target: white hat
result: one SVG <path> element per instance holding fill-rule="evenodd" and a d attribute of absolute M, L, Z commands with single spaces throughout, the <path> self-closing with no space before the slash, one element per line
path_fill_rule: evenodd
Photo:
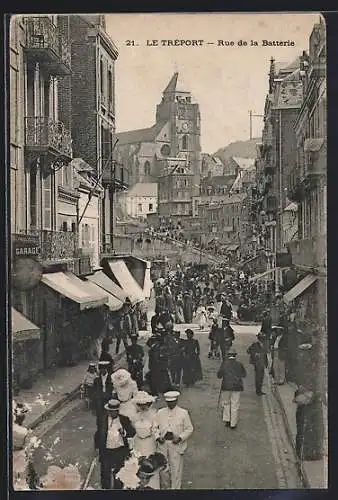
<path fill-rule="evenodd" d="M 118 369 L 117 371 L 112 374 L 111 378 L 114 386 L 118 387 L 123 386 L 128 384 L 128 383 L 131 379 L 131 375 L 127 370 L 123 369 Z"/>
<path fill-rule="evenodd" d="M 104 406 L 104 408 L 107 410 L 112 410 L 110 411 L 117 410 L 120 408 L 120 401 L 116 399 L 110 399 Z"/>
<path fill-rule="evenodd" d="M 140 391 L 134 396 L 133 400 L 135 404 L 145 404 L 152 403 L 157 400 L 156 399 L 156 398 L 145 391 Z"/>
<path fill-rule="evenodd" d="M 165 393 L 164 392 L 164 397 L 166 401 L 176 401 L 180 395 L 180 392 L 176 391 L 169 391 Z"/>

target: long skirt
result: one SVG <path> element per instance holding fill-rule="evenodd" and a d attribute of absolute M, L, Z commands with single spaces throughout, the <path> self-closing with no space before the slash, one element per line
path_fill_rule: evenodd
<path fill-rule="evenodd" d="M 186 385 L 191 385 L 198 381 L 203 379 L 203 376 L 201 362 L 199 357 L 192 357 L 190 358 L 185 358 L 183 365 L 183 383 Z"/>

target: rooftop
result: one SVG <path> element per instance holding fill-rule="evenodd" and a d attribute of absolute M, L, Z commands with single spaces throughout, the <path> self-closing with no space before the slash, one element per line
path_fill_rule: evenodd
<path fill-rule="evenodd" d="M 153 142 L 156 138 L 159 133 L 167 122 L 165 121 L 160 121 L 149 128 L 140 129 L 129 131 L 121 132 L 116 134 L 116 138 L 119 140 L 118 144 L 120 145 L 137 143 L 144 142 Z"/>
<path fill-rule="evenodd" d="M 234 156 L 233 155 L 233 159 L 238 165 L 241 169 L 251 169 L 255 168 L 255 158 L 245 158 Z"/>

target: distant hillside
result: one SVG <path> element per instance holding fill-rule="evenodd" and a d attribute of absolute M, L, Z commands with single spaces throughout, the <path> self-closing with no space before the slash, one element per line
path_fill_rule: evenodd
<path fill-rule="evenodd" d="M 255 158 L 256 156 L 256 144 L 261 142 L 261 138 L 255 138 L 245 141 L 238 141 L 231 143 L 227 146 L 218 150 L 214 155 L 220 158 L 224 164 L 228 162 L 226 162 L 230 157 Z"/>

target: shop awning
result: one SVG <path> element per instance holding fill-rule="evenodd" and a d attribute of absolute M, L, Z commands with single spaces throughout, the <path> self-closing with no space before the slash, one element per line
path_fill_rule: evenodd
<path fill-rule="evenodd" d="M 81 310 L 100 307 L 108 302 L 108 296 L 104 291 L 98 292 L 89 287 L 87 283 L 83 281 L 73 274 L 69 272 L 57 272 L 55 273 L 43 274 L 41 282 L 54 290 L 61 295 L 79 304 Z"/>
<path fill-rule="evenodd" d="M 272 268 L 262 273 L 254 275 L 253 277 L 249 278 L 249 282 L 256 281 L 262 278 L 266 277 L 270 274 L 271 274 L 277 270 L 277 268 Z"/>
<path fill-rule="evenodd" d="M 129 271 L 127 266 L 123 260 L 109 260 L 109 266 L 120 286 L 130 299 L 132 303 L 143 301 L 146 298 L 141 288 Z"/>
<path fill-rule="evenodd" d="M 12 336 L 13 342 L 17 342 L 21 341 L 30 340 L 40 339 L 40 328 L 34 324 L 23 315 L 15 309 L 13 308 L 11 309 L 12 319 Z"/>
<path fill-rule="evenodd" d="M 91 275 L 87 276 L 86 279 L 91 282 L 95 284 L 105 291 L 112 295 L 116 297 L 119 301 L 124 302 L 127 297 L 127 294 L 102 271 L 98 271 Z"/>
<path fill-rule="evenodd" d="M 105 292 L 103 290 L 102 288 L 93 282 L 89 281 L 85 284 L 93 290 L 93 293 L 98 293 L 98 294 L 103 292 L 107 295 L 108 296 L 108 300 L 107 304 L 106 304 L 111 312 L 117 311 L 121 309 L 124 301 L 119 299 L 113 295 L 106 291 Z"/>
<path fill-rule="evenodd" d="M 309 274 L 306 276 L 298 283 L 283 296 L 283 300 L 287 303 L 291 302 L 300 295 L 308 288 L 317 280 L 317 276 L 316 276 L 312 274 Z"/>

